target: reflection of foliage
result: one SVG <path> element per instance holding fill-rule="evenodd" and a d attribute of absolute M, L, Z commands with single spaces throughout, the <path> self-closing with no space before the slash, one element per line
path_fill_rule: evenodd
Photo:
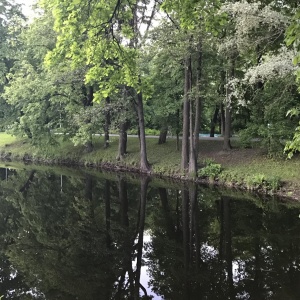
<path fill-rule="evenodd" d="M 146 183 L 140 188 L 120 178 L 116 181 L 98 180 L 87 174 L 82 177 L 59 177 L 50 172 L 36 172 L 17 171 L 9 173 L 8 182 L 2 175 L 0 198 L 0 247 L 0 291 L 7 299 L 26 298 L 26 293 L 34 290 L 38 299 L 139 299 L 151 299 L 144 287 L 140 287 L 139 270 L 136 266 L 140 258 L 144 227 L 151 235 L 151 240 L 145 243 L 142 263 L 147 265 L 152 291 L 166 299 L 232 299 L 246 295 L 254 299 L 298 299 L 300 294 L 298 285 L 300 274 L 299 208 L 290 208 L 286 205 L 273 201 L 269 202 L 222 196 L 218 191 L 201 188 L 197 193 L 193 186 L 180 191 L 163 188 L 148 188 L 146 220 L 144 224 Z M 142 198 L 139 191 L 144 193 Z"/>
<path fill-rule="evenodd" d="M 300 263 L 299 259 L 300 245 L 299 240 L 296 236 L 299 229 L 299 209 L 290 209 L 286 206 L 275 202 L 257 203 L 246 199 L 242 201 L 234 198 L 221 198 L 215 193 L 208 190 L 198 192 L 197 206 L 190 198 L 188 207 L 189 211 L 189 222 L 184 221 L 184 215 L 181 209 L 176 209 L 175 195 L 168 192 L 168 207 L 158 199 L 156 206 L 161 202 L 161 207 L 157 208 L 153 216 L 152 239 L 148 246 L 147 256 L 151 282 L 156 293 L 168 299 L 233 299 L 244 296 L 255 299 L 298 299 L 300 291 L 296 284 L 300 277 Z M 188 236 L 188 244 L 183 244 L 184 236 Z M 214 197 L 215 206 L 206 205 L 213 202 Z M 169 220 L 173 222 L 170 227 Z"/>

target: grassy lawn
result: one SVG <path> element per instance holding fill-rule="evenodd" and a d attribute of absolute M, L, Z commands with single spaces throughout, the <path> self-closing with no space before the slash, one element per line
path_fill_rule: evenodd
<path fill-rule="evenodd" d="M 251 177 L 260 176 L 267 178 L 278 178 L 285 183 L 286 194 L 290 195 L 291 193 L 297 198 L 300 193 L 300 157 L 296 156 L 289 160 L 282 158 L 270 159 L 258 148 L 247 149 L 239 148 L 236 144 L 232 151 L 226 152 L 222 151 L 222 141 L 212 140 L 200 140 L 199 162 L 201 166 L 206 159 L 211 159 L 215 162 L 221 164 L 223 170 L 221 175 L 241 182 Z M 61 137 L 57 146 L 49 146 L 42 148 L 32 146 L 28 141 L 19 139 L 0 132 L 0 153 L 11 153 L 11 159 L 16 160 L 22 159 L 26 155 L 39 162 L 55 163 L 59 164 L 63 162 L 78 163 L 82 165 L 97 165 L 104 163 L 117 164 L 126 168 L 138 168 L 139 162 L 139 143 L 137 138 L 133 137 L 128 137 L 128 153 L 122 162 L 118 162 L 116 159 L 118 151 L 118 137 L 111 137 L 110 143 L 110 147 L 104 149 L 103 137 L 94 137 L 94 151 L 91 153 L 85 153 L 83 146 L 75 146 L 69 141 L 64 141 Z M 176 175 L 180 175 L 180 160 L 181 152 L 176 150 L 176 143 L 175 139 L 169 139 L 166 144 L 158 145 L 156 138 L 147 138 L 147 146 L 148 158 L 154 173 L 169 176 Z"/>

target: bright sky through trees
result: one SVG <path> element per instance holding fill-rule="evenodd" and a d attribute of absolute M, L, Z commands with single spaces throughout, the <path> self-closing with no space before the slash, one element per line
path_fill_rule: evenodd
<path fill-rule="evenodd" d="M 22 10 L 24 14 L 28 17 L 32 17 L 34 15 L 32 7 L 33 4 L 36 3 L 36 0 L 15 0 L 16 3 L 21 4 L 22 4 Z"/>

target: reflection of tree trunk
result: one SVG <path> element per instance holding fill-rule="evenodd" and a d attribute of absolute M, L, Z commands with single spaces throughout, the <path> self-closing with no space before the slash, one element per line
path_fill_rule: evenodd
<path fill-rule="evenodd" d="M 33 169 L 30 173 L 28 178 L 26 182 L 19 190 L 21 193 L 27 194 L 26 193 L 32 182 L 35 174 L 37 172 L 34 170 Z"/>
<path fill-rule="evenodd" d="M 183 188 L 182 193 L 182 222 L 183 240 L 183 244 L 184 264 L 185 276 L 184 289 L 185 299 L 189 299 L 189 267 L 190 263 L 189 248 L 190 243 L 189 238 L 189 194 L 187 190 Z"/>
<path fill-rule="evenodd" d="M 189 194 L 191 206 L 191 210 L 190 217 L 191 215 L 191 220 L 190 233 L 191 231 L 190 238 L 191 248 L 190 252 L 191 258 L 193 257 L 193 253 L 195 252 L 195 256 L 196 268 L 198 269 L 200 266 L 201 259 L 200 242 L 199 221 L 198 209 L 197 200 L 197 185 L 193 185 L 195 184 L 189 186 Z M 196 249 L 193 249 L 192 245 L 195 245 Z M 193 236 L 195 240 L 193 242 Z"/>
<path fill-rule="evenodd" d="M 225 252 L 227 271 L 228 280 L 229 292 L 229 299 L 235 299 L 233 283 L 233 279 L 232 262 L 233 258 L 232 251 L 232 245 L 231 224 L 230 203 L 230 198 L 226 197 L 222 197 L 221 199 L 222 205 L 222 210 L 221 212 L 223 216 L 223 234 L 225 241 Z"/>
<path fill-rule="evenodd" d="M 94 219 L 94 209 L 92 199 L 93 201 L 92 192 L 92 176 L 89 174 L 85 174 L 85 199 L 89 200 L 90 211 L 90 215 L 91 219 Z"/>
<path fill-rule="evenodd" d="M 110 231 L 111 225 L 111 214 L 110 195 L 110 182 L 109 180 L 105 180 L 105 207 L 106 225 L 106 237 L 107 247 L 110 247 L 111 243 Z"/>
<path fill-rule="evenodd" d="M 172 218 L 170 214 L 170 210 L 168 202 L 167 192 L 166 188 L 158 188 L 158 190 L 160 197 L 163 211 L 166 222 L 167 234 L 171 239 L 174 235 L 174 228 Z"/>
<path fill-rule="evenodd" d="M 264 285 L 262 271 L 261 272 L 263 259 L 261 256 L 261 248 L 260 237 L 257 236 L 255 239 L 255 270 L 254 279 L 255 293 L 254 297 L 257 299 L 262 297 L 263 293 L 263 287 Z"/>
<path fill-rule="evenodd" d="M 167 125 L 163 125 L 161 128 L 159 137 L 158 142 L 158 144 L 162 144 L 166 143 L 167 134 L 168 130 L 168 126 Z"/>
<path fill-rule="evenodd" d="M 128 227 L 129 223 L 128 214 L 128 205 L 127 188 L 127 184 L 125 180 L 121 177 L 119 177 L 118 185 L 119 195 L 120 206 L 121 224 L 124 226 Z"/>
<path fill-rule="evenodd" d="M 146 200 L 148 185 L 150 181 L 150 177 L 142 177 L 141 180 L 141 189 L 140 206 L 139 213 L 138 228 L 137 257 L 136 268 L 135 283 L 135 287 L 134 298 L 136 299 L 140 299 L 139 294 L 140 286 L 140 279 L 142 263 L 142 254 L 143 246 L 144 228 L 145 223 L 146 205 Z M 144 289 L 143 290 L 145 293 Z"/>
<path fill-rule="evenodd" d="M 109 145 L 109 127 L 111 122 L 110 117 L 110 97 L 106 97 L 105 117 L 104 134 L 104 148 L 107 148 Z"/>

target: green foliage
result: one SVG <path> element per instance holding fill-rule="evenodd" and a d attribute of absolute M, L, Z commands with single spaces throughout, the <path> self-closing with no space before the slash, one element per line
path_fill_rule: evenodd
<path fill-rule="evenodd" d="M 253 190 L 265 190 L 265 191 L 269 190 L 274 191 L 278 190 L 281 186 L 281 178 L 277 176 L 267 177 L 263 174 L 253 174 L 255 175 L 247 176 L 244 180 L 248 189 Z"/>
<path fill-rule="evenodd" d="M 204 164 L 205 166 L 201 168 L 198 172 L 198 176 L 203 177 L 207 177 L 211 180 L 215 180 L 221 172 L 222 170 L 221 164 L 218 164 L 214 162 L 214 161 L 210 159 L 206 159 L 204 162 Z"/>
<path fill-rule="evenodd" d="M 300 123 L 299 121 L 299 126 L 296 127 L 294 135 L 292 139 L 292 140 L 286 142 L 286 144 L 284 150 L 287 154 L 288 152 L 288 158 L 291 158 L 295 152 L 296 152 L 300 151 Z M 300 113 L 299 110 L 300 109 L 295 108 L 288 111 L 287 115 L 298 117 Z"/>
<path fill-rule="evenodd" d="M 297 66 L 300 61 L 300 25 L 299 21 L 300 17 L 300 10 L 298 9 L 294 15 L 292 21 L 290 25 L 286 31 L 286 36 L 285 41 L 288 47 L 292 45 L 297 51 L 297 52 L 294 58 L 293 63 Z M 299 84 L 300 81 L 300 70 L 298 67 L 297 74 L 297 78 Z"/>

